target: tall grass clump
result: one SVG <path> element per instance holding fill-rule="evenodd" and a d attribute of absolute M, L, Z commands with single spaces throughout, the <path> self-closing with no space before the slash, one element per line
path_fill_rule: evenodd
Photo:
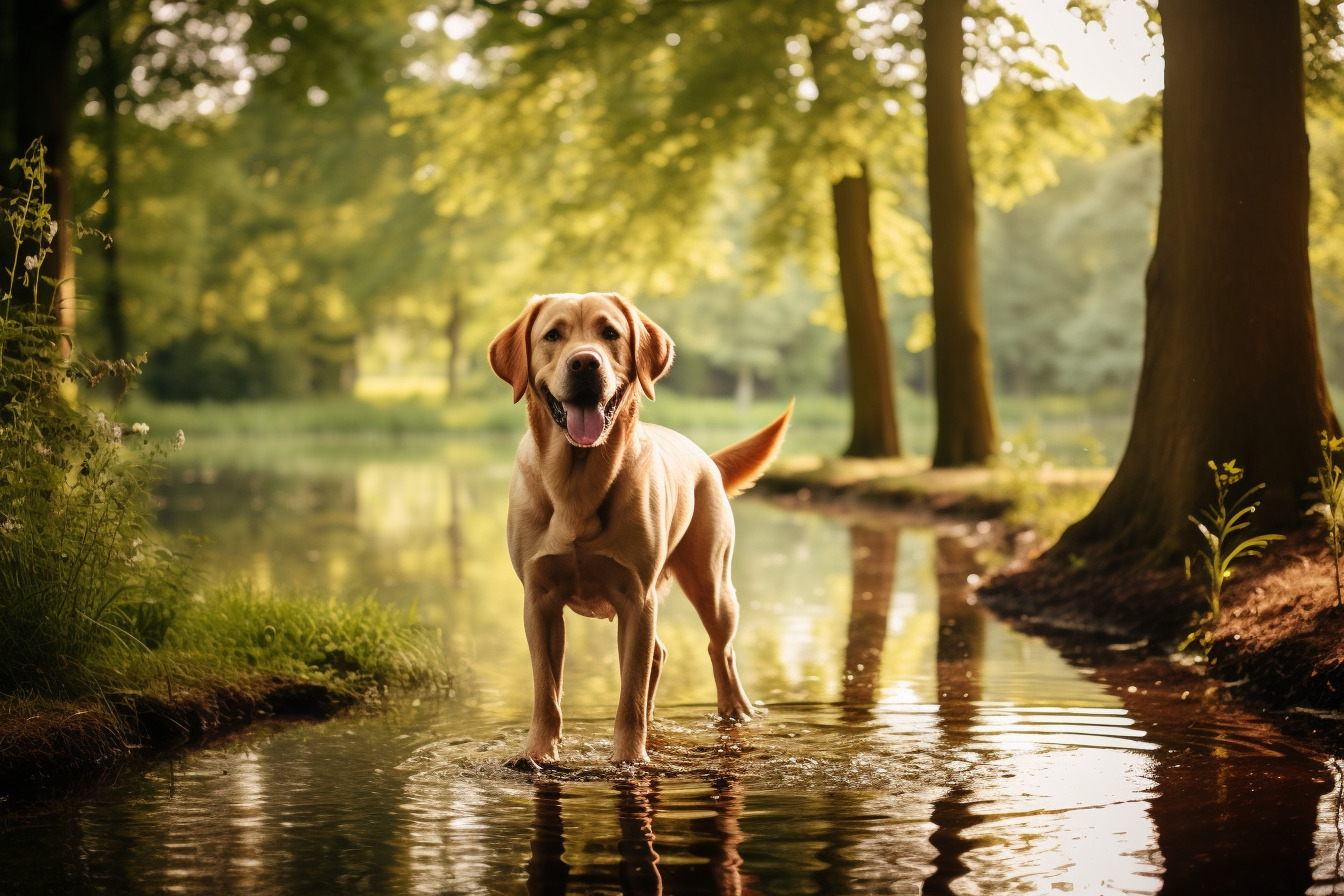
<path fill-rule="evenodd" d="M 241 583 L 214 589 L 183 602 L 152 666 L 128 665 L 148 680 L 127 682 L 133 686 L 153 685 L 153 676 L 171 675 L 182 681 L 222 678 L 239 679 L 255 673 L 322 679 L 339 687 L 358 689 L 371 685 L 407 687 L 437 686 L 447 681 L 446 668 L 437 633 L 417 623 L 414 609 L 397 611 L 371 596 L 356 600 L 338 600 L 307 595 L 263 593 Z"/>
<path fill-rule="evenodd" d="M 13 166 L 21 169 L 24 185 L 16 194 L 0 198 L 0 207 L 15 247 L 0 276 L 0 547 L 0 692 L 73 697 L 95 689 L 92 655 L 113 642 L 136 642 L 151 647 L 166 631 L 181 572 L 174 555 L 153 540 L 149 527 L 151 489 L 164 449 L 150 446 L 147 427 L 123 425 L 70 403 L 62 389 L 70 381 L 94 384 L 108 375 L 131 376 L 138 370 L 134 363 L 66 359 L 62 347 L 63 334 L 50 311 L 58 285 L 41 276 L 42 265 L 53 250 L 57 226 L 44 196 L 46 171 L 42 146 L 36 144 Z"/>
<path fill-rule="evenodd" d="M 1231 487 L 1241 481 L 1245 472 L 1232 459 L 1220 465 L 1211 460 L 1208 465 L 1215 475 L 1216 502 L 1200 512 L 1200 518 L 1189 516 L 1204 540 L 1206 549 L 1197 552 L 1207 574 L 1209 584 L 1207 613 L 1195 620 L 1195 628 L 1178 648 L 1184 650 L 1194 647 L 1206 656 L 1212 644 L 1212 637 L 1221 613 L 1221 593 L 1225 582 L 1231 577 L 1233 562 L 1241 557 L 1258 556 L 1270 542 L 1284 539 L 1280 534 L 1245 536 L 1237 534 L 1251 525 L 1246 519 L 1261 503 L 1249 500 L 1253 494 L 1265 487 L 1263 483 L 1251 486 L 1229 504 Z M 1192 559 L 1187 556 L 1185 560 L 1186 577 L 1192 577 Z"/>
<path fill-rule="evenodd" d="M 1344 554 L 1344 473 L 1336 462 L 1335 456 L 1344 446 L 1344 437 L 1332 438 L 1326 430 L 1319 433 L 1322 453 L 1322 462 L 1315 477 L 1308 479 L 1320 488 L 1321 500 L 1310 508 L 1310 512 L 1318 514 L 1324 520 L 1326 541 L 1334 562 L 1334 581 L 1336 588 L 1336 607 L 1344 605 L 1344 596 L 1341 592 L 1340 568 L 1341 558 Z"/>

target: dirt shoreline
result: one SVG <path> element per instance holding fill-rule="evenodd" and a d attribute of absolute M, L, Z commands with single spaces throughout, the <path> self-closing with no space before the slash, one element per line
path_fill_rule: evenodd
<path fill-rule="evenodd" d="M 166 698 L 142 693 L 109 695 L 104 701 L 26 707 L 22 704 L 0 708 L 0 807 L 7 802 L 59 797 L 99 782 L 137 757 L 202 744 L 270 720 L 326 719 L 369 698 L 349 688 L 283 676 L 267 676 L 240 682 L 197 685 L 180 690 Z"/>
<path fill-rule="evenodd" d="M 1337 606 L 1333 560 L 1319 531 L 1305 528 L 1270 546 L 1265 555 L 1237 564 L 1222 593 L 1222 613 L 1216 625 L 1204 672 L 1244 698 L 1271 709 L 1344 710 L 1344 607 Z M 1103 637 L 1139 645 L 1151 653 L 1171 655 L 1193 629 L 1196 618 L 1207 609 L 1204 585 L 1186 580 L 1183 569 L 1145 569 L 1136 557 L 1120 556 L 1072 568 L 1069 564 L 1038 558 L 1016 562 L 987 580 L 977 592 L 980 601 L 1021 628 L 1061 638 L 1072 634 Z"/>
<path fill-rule="evenodd" d="M 1104 643 L 1184 667 L 1174 654 L 1206 609 L 1207 583 L 1187 580 L 1183 567 L 1156 569 L 1145 567 L 1137 555 L 1090 558 L 1085 562 L 1061 562 L 1038 557 L 1042 546 L 1027 526 L 1006 524 L 1002 518 L 1012 504 L 994 489 L 990 471 L 923 471 L 903 461 L 890 462 L 897 474 L 863 475 L 884 462 L 832 462 L 831 467 L 809 461 L 774 470 L 757 486 L 775 501 L 789 507 L 905 513 L 937 519 L 995 522 L 1003 565 L 976 588 L 976 599 L 1019 628 L 1039 634 L 1063 648 Z M 1308 526 L 1271 545 L 1263 557 L 1239 561 L 1223 588 L 1222 609 L 1207 660 L 1186 668 L 1219 684 L 1224 691 L 1266 709 L 1344 710 L 1344 607 L 1337 606 L 1334 563 L 1320 529 Z M 1065 471 L 1056 471 L 1056 483 L 1072 484 Z"/>

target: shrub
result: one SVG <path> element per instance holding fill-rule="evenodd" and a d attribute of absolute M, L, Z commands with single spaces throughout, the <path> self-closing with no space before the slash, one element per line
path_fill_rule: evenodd
<path fill-rule="evenodd" d="M 64 336 L 42 306 L 54 284 L 39 275 L 56 231 L 44 198 L 44 151 L 37 143 L 19 162 L 27 187 L 0 202 L 17 251 L 0 280 L 0 459 L 0 691 L 74 695 L 91 689 L 90 657 L 109 641 L 148 642 L 163 638 L 182 573 L 173 555 L 151 538 L 149 494 L 163 450 L 150 447 L 146 426 L 129 427 L 71 404 L 62 393 L 66 381 L 97 382 L 108 375 L 130 376 L 138 371 L 135 363 L 65 360 L 60 346 Z M 36 253 L 19 259 L 21 246 L 34 247 Z"/>

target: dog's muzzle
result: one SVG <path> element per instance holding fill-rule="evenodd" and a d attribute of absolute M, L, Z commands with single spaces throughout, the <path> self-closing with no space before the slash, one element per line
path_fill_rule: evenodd
<path fill-rule="evenodd" d="M 567 399 L 560 400 L 542 383 L 541 391 L 553 419 L 566 434 L 571 444 L 581 447 L 590 447 L 601 441 L 612 421 L 625 386 L 620 387 L 610 399 L 603 401 L 603 394 L 606 383 L 601 360 L 594 352 L 579 352 L 568 361 L 566 373 Z"/>

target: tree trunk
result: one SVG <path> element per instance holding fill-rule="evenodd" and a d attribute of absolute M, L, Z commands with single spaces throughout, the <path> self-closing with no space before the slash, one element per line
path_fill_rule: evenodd
<path fill-rule="evenodd" d="M 963 28 L 964 0 L 925 0 L 923 13 L 926 83 L 927 160 L 933 293 L 935 390 L 937 414 L 937 434 L 932 465 L 942 467 L 984 463 L 995 453 L 997 441 L 995 417 L 990 390 L 990 366 L 981 298 L 977 250 L 974 187 L 968 144 L 965 102 L 962 93 Z"/>
<path fill-rule="evenodd" d="M 119 247 L 117 241 L 117 230 L 119 222 L 119 127 L 116 88 L 121 81 L 113 41 L 113 13 L 110 4 L 104 9 L 99 35 L 102 56 L 100 89 L 104 107 L 104 150 L 107 178 L 106 212 L 103 217 L 102 228 L 109 238 L 104 254 L 106 270 L 103 309 L 103 320 L 108 340 L 108 357 L 113 360 L 126 358 L 129 354 L 128 340 L 119 263 Z M 117 375 L 113 379 L 114 399 L 119 402 L 125 394 L 128 384 L 126 377 Z"/>
<path fill-rule="evenodd" d="M 447 367 L 447 397 L 452 398 L 456 396 L 458 391 L 458 380 L 462 358 L 462 331 L 464 314 L 461 288 L 453 285 L 449 295 L 449 310 L 445 333 L 449 348 L 449 355 Z"/>
<path fill-rule="evenodd" d="M 69 97 L 74 15 L 61 0 L 17 0 L 9 8 L 8 22 L 15 36 L 7 79 L 13 111 L 13 146 L 20 155 L 39 137 L 45 145 L 47 170 L 46 196 L 53 220 L 60 222 L 58 231 L 40 275 L 57 284 L 53 292 L 43 284 L 37 301 L 42 311 L 49 314 L 63 332 L 62 351 L 68 357 L 75 321 L 74 286 L 74 264 L 71 223 L 72 216 L 69 150 Z M 21 245 L 19 258 L 37 254 L 37 245 Z M 15 300 L 23 301 L 24 296 L 16 295 Z"/>
<path fill-rule="evenodd" d="M 1308 179 L 1301 40 L 1297 0 L 1164 0 L 1161 11 L 1166 61 L 1166 84 L 1163 106 L 1163 177 L 1156 246 L 1147 274 L 1146 339 L 1130 439 L 1115 476 L 1092 513 L 1065 532 L 1053 552 L 1057 557 L 1096 551 L 1142 550 L 1153 564 L 1175 560 L 1196 546 L 1197 533 L 1186 517 L 1211 503 L 1215 495 L 1208 462 L 1235 459 L 1247 474 L 1240 487 L 1266 482 L 1254 520 L 1256 530 L 1281 532 L 1302 526 L 1303 497 L 1319 460 L 1319 431 L 1339 432 L 1322 373 L 1312 301 L 1307 252 Z"/>
<path fill-rule="evenodd" d="M 852 436 L 845 456 L 866 457 L 897 456 L 901 454 L 896 415 L 896 402 L 885 313 L 877 281 L 871 243 L 870 201 L 867 176 L 865 168 L 858 176 L 846 176 L 832 186 L 842 296 L 846 322 L 846 338 L 850 372 L 850 388 L 853 410 Z"/>

